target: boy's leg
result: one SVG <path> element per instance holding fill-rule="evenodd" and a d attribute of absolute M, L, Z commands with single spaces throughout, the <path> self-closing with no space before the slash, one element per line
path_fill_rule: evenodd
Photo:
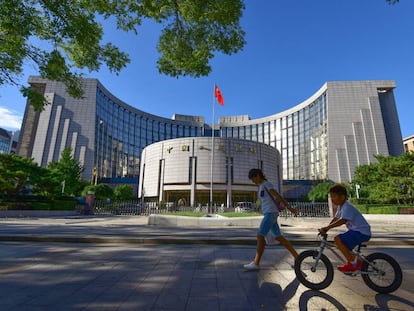
<path fill-rule="evenodd" d="M 356 255 L 352 251 L 357 245 L 363 242 L 368 241 L 370 237 L 362 234 L 357 231 L 350 230 L 335 237 L 335 243 L 339 250 L 343 253 L 347 260 L 347 264 L 337 267 L 341 272 L 348 273 L 360 270 L 362 264 L 362 260 L 357 260 Z"/>
<path fill-rule="evenodd" d="M 265 246 L 265 237 L 271 228 L 275 220 L 275 215 L 271 213 L 267 214 L 264 214 L 263 218 L 260 224 L 259 229 L 257 233 L 257 244 L 256 253 L 255 257 L 254 262 L 257 266 L 260 264 L 261 258 L 264 252 Z"/>
<path fill-rule="evenodd" d="M 257 233 L 257 244 L 256 253 L 254 261 L 256 265 L 259 265 L 261 260 L 261 258 L 264 252 L 265 246 L 265 241 L 264 236 L 259 233 Z"/>
<path fill-rule="evenodd" d="M 335 237 L 335 241 L 336 245 L 338 248 L 343 254 L 349 262 L 355 261 L 354 260 L 356 256 L 353 254 L 352 250 L 359 244 L 367 241 L 371 238 L 368 236 L 364 235 L 357 231 L 349 230 L 348 232 L 342 233 Z"/>
<path fill-rule="evenodd" d="M 275 222 L 272 227 L 272 231 L 273 235 L 275 235 L 276 238 L 275 239 L 289 251 L 291 255 L 295 258 L 299 255 L 298 254 L 294 248 L 290 241 L 289 241 L 281 234 L 279 226 L 277 222 Z"/>
<path fill-rule="evenodd" d="M 340 237 L 339 236 L 335 236 L 334 240 L 337 247 L 342 253 L 347 260 L 348 262 L 352 262 L 355 258 L 355 256 L 342 241 Z"/>
<path fill-rule="evenodd" d="M 290 241 L 289 241 L 281 235 L 278 237 L 276 237 L 276 241 L 277 239 L 280 243 L 282 245 L 289 251 L 291 255 L 295 258 L 299 255 L 298 254 L 294 248 Z"/>

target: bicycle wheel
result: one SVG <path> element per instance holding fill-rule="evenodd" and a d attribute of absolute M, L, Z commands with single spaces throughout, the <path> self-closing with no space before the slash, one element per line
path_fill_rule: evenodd
<path fill-rule="evenodd" d="M 318 251 L 314 250 L 306 250 L 299 254 L 295 261 L 295 273 L 298 280 L 305 286 L 311 289 L 316 290 L 320 290 L 325 288 L 329 286 L 333 280 L 334 272 L 332 264 L 326 255 L 322 254 L 315 269 L 312 268 L 315 262 L 315 258 L 318 254 Z"/>
<path fill-rule="evenodd" d="M 396 260 L 390 256 L 386 254 L 382 253 L 372 253 L 365 258 L 372 264 L 368 264 L 367 262 L 363 261 L 361 268 L 362 273 L 362 278 L 366 285 L 375 291 L 379 293 L 390 293 L 398 289 L 402 282 L 402 271 L 400 266 Z M 370 272 L 366 274 L 363 272 Z"/>

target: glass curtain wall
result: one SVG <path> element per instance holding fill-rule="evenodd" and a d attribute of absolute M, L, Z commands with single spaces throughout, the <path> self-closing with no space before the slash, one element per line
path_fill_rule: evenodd
<path fill-rule="evenodd" d="M 222 135 L 226 137 L 232 137 L 262 142 L 276 148 L 281 152 L 283 168 L 283 180 L 322 180 L 327 179 L 328 136 L 327 129 L 327 111 L 326 92 L 313 102 L 300 110 L 277 119 L 260 123 L 235 127 L 223 127 L 221 130 Z"/>
<path fill-rule="evenodd" d="M 105 94 L 99 87 L 97 90 L 97 98 L 95 132 L 94 179 L 95 183 L 101 178 L 139 177 L 140 161 L 141 152 L 146 146 L 158 141 L 175 138 L 193 136 L 200 136 L 203 132 L 202 127 L 184 124 L 174 121 L 168 122 L 168 119 L 163 120 L 146 114 L 126 107 L 115 102 Z"/>

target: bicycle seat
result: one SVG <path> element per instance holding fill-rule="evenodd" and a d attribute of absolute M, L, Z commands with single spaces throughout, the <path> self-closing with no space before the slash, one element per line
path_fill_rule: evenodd
<path fill-rule="evenodd" d="M 355 248 L 356 248 L 359 253 L 361 248 L 362 247 L 367 247 L 367 245 L 363 243 L 358 244 Z"/>

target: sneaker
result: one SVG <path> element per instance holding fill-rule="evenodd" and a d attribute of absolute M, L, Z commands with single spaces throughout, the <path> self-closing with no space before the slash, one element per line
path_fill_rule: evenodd
<path fill-rule="evenodd" d="M 252 261 L 251 263 L 243 265 L 243 267 L 247 270 L 257 270 L 259 269 L 259 265 L 257 265 Z"/>
<path fill-rule="evenodd" d="M 359 271 L 361 269 L 362 261 L 358 260 L 355 266 L 350 262 L 348 262 L 344 265 L 340 266 L 337 267 L 339 271 L 343 272 L 344 273 Z"/>

